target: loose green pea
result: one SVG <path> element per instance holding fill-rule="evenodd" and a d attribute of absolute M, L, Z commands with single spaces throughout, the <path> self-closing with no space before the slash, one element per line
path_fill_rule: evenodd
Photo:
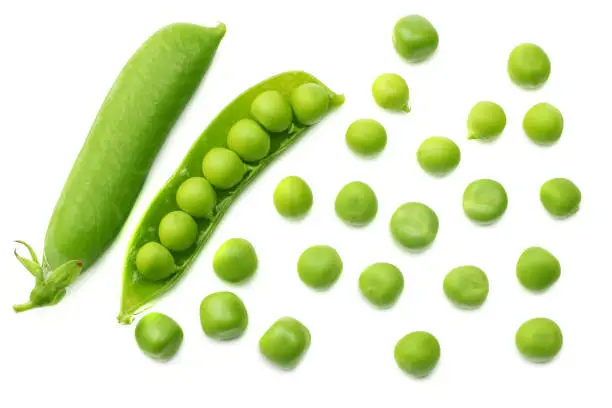
<path fill-rule="evenodd" d="M 367 119 L 359 119 L 355 121 L 348 127 L 345 135 L 346 143 L 352 151 L 358 154 L 366 156 L 371 156 L 380 153 L 385 147 L 387 143 L 387 131 L 377 120 Z"/>
<path fill-rule="evenodd" d="M 319 290 L 327 289 L 335 283 L 341 275 L 343 268 L 343 263 L 337 251 L 333 248 L 327 245 L 315 245 L 305 250 L 298 259 L 297 267 L 298 275 L 302 282 L 311 288 Z"/>
<path fill-rule="evenodd" d="M 329 109 L 330 99 L 329 93 L 320 85 L 313 83 L 306 83 L 299 86 L 292 91 L 290 97 L 290 102 L 295 116 L 300 123 L 306 125 L 313 125 L 319 122 Z"/>
<path fill-rule="evenodd" d="M 241 181 L 245 173 L 246 169 L 244 164 L 236 153 L 231 150 L 224 148 L 212 148 L 204 157 L 202 165 L 203 174 L 213 186 L 222 189 L 229 189 L 233 187 Z"/>
<path fill-rule="evenodd" d="M 136 326 L 135 331 L 135 338 L 138 345 L 142 352 L 153 359 L 161 361 L 166 361 L 172 358 L 178 351 L 183 341 L 184 336 L 182 328 L 171 318 L 164 314 L 156 312 L 152 312 L 143 317 Z"/>
<path fill-rule="evenodd" d="M 388 308 L 394 305 L 404 289 L 404 278 L 402 272 L 395 266 L 389 263 L 379 262 L 371 265 L 364 269 L 360 275 L 359 280 L 359 288 L 364 297 L 371 303 L 377 307 L 382 308 Z"/>
<path fill-rule="evenodd" d="M 552 360 L 556 356 L 563 346 L 563 335 L 559 326 L 551 319 L 539 317 L 531 319 L 523 323 L 516 332 L 515 340 L 517 348 L 522 355 L 528 360 L 535 363 L 546 363 Z"/>
<path fill-rule="evenodd" d="M 468 135 L 468 139 L 473 140 L 490 140 L 495 138 L 501 134 L 505 128 L 507 123 L 507 117 L 502 107 L 497 103 L 489 101 L 480 101 L 473 106 L 468 116 L 467 123 Z"/>
<path fill-rule="evenodd" d="M 393 214 L 390 221 L 390 230 L 393 237 L 397 242 L 406 248 L 414 250 L 420 250 L 430 245 L 435 239 L 437 235 L 439 227 L 439 221 L 437 215 L 431 208 L 424 204 L 416 202 L 410 202 L 401 205 Z"/>
<path fill-rule="evenodd" d="M 371 222 L 376 216 L 378 209 L 378 203 L 377 198 L 373 190 L 365 183 L 358 181 L 347 183 L 339 192 L 335 200 L 335 211 L 338 217 L 348 224 L 358 226 L 362 226 Z"/>
<path fill-rule="evenodd" d="M 156 242 L 149 242 L 140 248 L 136 256 L 136 266 L 139 272 L 146 280 L 155 281 L 163 280 L 174 274 L 176 268 L 172 254 L 162 245 Z"/>
<path fill-rule="evenodd" d="M 428 376 L 435 368 L 440 358 L 441 349 L 438 340 L 430 333 L 423 331 L 416 331 L 406 335 L 397 342 L 394 351 L 394 358 L 399 368 L 405 373 L 418 378 L 423 378 Z"/>
<path fill-rule="evenodd" d="M 295 319 L 290 317 L 282 317 L 275 322 L 261 337 L 259 343 L 260 352 L 270 362 L 283 369 L 292 369 L 296 367 L 309 347 L 311 342 L 311 335 L 308 329 L 302 323 Z"/>
<path fill-rule="evenodd" d="M 417 160 L 422 169 L 428 173 L 439 176 L 445 175 L 451 172 L 459 165 L 461 158 L 461 153 L 459 147 L 453 141 L 448 138 L 439 136 L 435 136 L 427 138 L 423 141 L 417 151 Z"/>
<path fill-rule="evenodd" d="M 372 94 L 377 104 L 382 108 L 388 110 L 410 112 L 410 108 L 408 104 L 409 100 L 409 89 L 405 80 L 397 74 L 391 73 L 384 73 L 377 77 L 372 86 Z"/>
<path fill-rule="evenodd" d="M 279 182 L 274 192 L 273 197 L 274 204 L 279 214 L 285 217 L 292 218 L 299 218 L 305 216 L 311 208 L 313 203 L 313 196 L 312 191 L 308 184 L 301 178 L 296 176 L 288 176 Z"/>
<path fill-rule="evenodd" d="M 480 179 L 469 184 L 465 190 L 463 196 L 463 205 L 464 213 L 472 220 L 483 224 L 490 223 L 500 218 L 506 211 L 508 204 L 508 199 L 507 194 L 504 188 L 499 182 L 489 179 Z"/>
<path fill-rule="evenodd" d="M 448 273 L 445 278 L 443 284 L 443 290 L 448 299 L 458 306 L 466 308 L 476 308 L 482 305 L 485 301 L 489 292 L 489 282 L 485 273 L 479 267 L 468 265 L 455 268 Z"/>
<path fill-rule="evenodd" d="M 517 46 L 511 51 L 507 64 L 507 69 L 510 79 L 517 85 L 526 89 L 534 89 L 542 86 L 548 80 L 551 70 L 551 64 L 548 56 L 540 46 L 530 43 L 524 43 Z"/>
<path fill-rule="evenodd" d="M 394 27 L 392 39 L 394 47 L 397 53 L 409 62 L 420 62 L 430 57 L 437 49 L 439 42 L 439 36 L 437 31 L 428 19 L 419 15 L 409 15 L 399 19 L 396 23 Z"/>
<path fill-rule="evenodd" d="M 267 132 L 263 129 L 261 125 L 252 119 L 245 118 L 236 122 L 229 130 L 227 138 L 227 144 L 228 148 L 235 152 L 246 162 L 254 162 L 260 160 L 266 156 L 270 149 L 270 137 Z"/>
<path fill-rule="evenodd" d="M 546 145 L 554 143 L 559 140 L 563 132 L 564 124 L 564 120 L 560 111 L 555 107 L 548 103 L 542 102 L 531 107 L 526 113 L 523 119 L 523 129 L 527 136 L 533 141 L 538 144 Z"/>
<path fill-rule="evenodd" d="M 282 132 L 288 129 L 292 123 L 293 117 L 292 109 L 286 98 L 278 91 L 271 90 L 261 92 L 253 101 L 250 110 L 252 116 L 256 120 L 267 130 L 274 133 Z"/>
<path fill-rule="evenodd" d="M 250 242 L 241 238 L 231 238 L 222 244 L 214 255 L 213 262 L 213 268 L 217 276 L 226 282 L 237 283 L 244 281 L 251 277 L 256 271 L 258 264 L 258 260 L 256 252 L 254 248 Z"/>
<path fill-rule="evenodd" d="M 203 331 L 208 337 L 218 340 L 231 340 L 240 337 L 245 331 L 247 327 L 249 319 L 245 305 L 239 297 L 232 292 L 222 291 L 208 295 L 201 301 L 200 308 L 200 320 Z"/>
<path fill-rule="evenodd" d="M 200 218 L 212 216 L 216 205 L 217 195 L 211 184 L 204 177 L 191 177 L 182 183 L 177 190 L 176 197 L 176 201 L 179 208 L 193 217 Z"/>
<path fill-rule="evenodd" d="M 516 274 L 519 281 L 525 288 L 534 291 L 542 291 L 547 289 L 553 285 L 559 278 L 561 273 L 561 267 L 557 258 L 551 253 L 545 249 L 540 247 L 529 247 L 520 256 L 516 266 Z"/>
<path fill-rule="evenodd" d="M 196 222 L 190 215 L 183 211 L 173 211 L 164 216 L 161 221 L 159 227 L 158 232 L 161 243 L 167 248 L 173 251 L 182 251 L 187 249 L 195 243 L 198 232 L 198 227 Z"/>
<path fill-rule="evenodd" d="M 581 192 L 577 186 L 571 181 L 565 178 L 555 178 L 549 180 L 542 185 L 540 191 L 540 200 L 546 210 L 552 215 L 556 217 L 567 217 L 577 212 L 581 201 Z"/>

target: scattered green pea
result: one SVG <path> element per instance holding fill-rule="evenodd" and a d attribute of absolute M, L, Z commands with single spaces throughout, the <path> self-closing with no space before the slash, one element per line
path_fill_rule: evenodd
<path fill-rule="evenodd" d="M 416 331 L 403 336 L 397 343 L 394 350 L 394 358 L 399 368 L 405 373 L 418 378 L 423 378 L 428 376 L 434 369 L 439 361 L 441 348 L 439 343 L 435 336 L 430 333 L 423 331 Z"/>
<path fill-rule="evenodd" d="M 218 340 L 231 340 L 240 337 L 245 331 L 247 327 L 249 319 L 245 305 L 238 296 L 231 292 L 222 291 L 208 295 L 201 301 L 200 308 L 200 320 L 203 331 L 208 337 Z"/>
<path fill-rule="evenodd" d="M 282 132 L 288 129 L 292 123 L 293 117 L 293 113 L 290 105 L 286 98 L 278 91 L 274 90 L 269 90 L 261 93 L 252 102 L 250 111 L 252 116 L 267 130 L 274 133 Z"/>
<path fill-rule="evenodd" d="M 563 132 L 564 124 L 563 116 L 557 108 L 548 103 L 542 102 L 531 107 L 524 116 L 522 125 L 525 133 L 532 141 L 538 144 L 546 145 L 554 143 L 559 140 Z"/>
<path fill-rule="evenodd" d="M 472 220 L 483 224 L 490 223 L 498 219 L 505 213 L 508 203 L 508 199 L 507 194 L 504 188 L 499 182 L 489 179 L 480 179 L 469 184 L 465 190 L 463 196 L 463 205 L 464 213 Z"/>
<path fill-rule="evenodd" d="M 534 291 L 543 291 L 550 287 L 559 279 L 561 271 L 561 267 L 557 258 L 551 253 L 545 249 L 540 247 L 529 247 L 520 256 L 516 266 L 516 274 L 519 281 L 525 288 Z"/>
<path fill-rule="evenodd" d="M 439 221 L 437 215 L 431 208 L 424 204 L 416 202 L 409 202 L 401 205 L 393 214 L 390 221 L 390 230 L 392 235 L 397 242 L 406 248 L 414 250 L 418 250 L 423 249 L 431 244 L 435 239 L 437 235 L 439 227 Z"/>
<path fill-rule="evenodd" d="M 542 86 L 548 80 L 551 70 L 551 63 L 549 57 L 540 46 L 530 43 L 524 43 L 517 46 L 511 51 L 507 64 L 507 69 L 510 79 L 517 85 L 526 89 L 534 89 Z"/>
<path fill-rule="evenodd" d="M 489 292 L 489 282 L 487 276 L 483 270 L 475 266 L 469 265 L 465 265 L 452 269 L 446 276 L 443 283 L 443 290 L 448 299 L 458 306 L 466 308 L 476 308 L 482 305 L 485 301 Z"/>
<path fill-rule="evenodd" d="M 409 62 L 420 62 L 431 56 L 437 49 L 439 42 L 439 36 L 437 31 L 428 19 L 419 15 L 409 15 L 401 18 L 397 21 L 394 27 L 392 39 L 394 47 L 397 53 Z"/>
<path fill-rule="evenodd" d="M 191 177 L 182 183 L 177 190 L 176 197 L 176 201 L 179 208 L 193 217 L 200 218 L 207 217 L 211 217 L 215 208 L 217 198 L 216 193 L 209 181 L 202 177 Z"/>
<path fill-rule="evenodd" d="M 297 267 L 298 275 L 302 282 L 311 288 L 319 290 L 327 289 L 335 283 L 341 275 L 343 268 L 343 262 L 337 251 L 333 248 L 327 245 L 316 245 L 310 247 L 303 252 L 298 260 Z"/>
<path fill-rule="evenodd" d="M 368 224 L 375 218 L 378 210 L 378 202 L 374 191 L 365 183 L 358 181 L 347 183 L 339 192 L 335 200 L 335 211 L 338 217 L 348 224 L 358 226 L 362 226 Z"/>
<path fill-rule="evenodd" d="M 268 153 L 270 149 L 270 136 L 259 123 L 249 118 L 245 118 L 236 122 L 229 130 L 227 138 L 227 147 L 236 153 L 246 162 L 254 162 L 263 159 Z"/>
<path fill-rule="evenodd" d="M 213 259 L 213 269 L 218 277 L 226 282 L 237 283 L 244 281 L 253 276 L 258 266 L 258 258 L 255 249 L 249 241 L 241 238 L 231 238 L 223 243 L 216 252 Z"/>
<path fill-rule="evenodd" d="M 489 101 L 480 101 L 475 104 L 470 111 L 467 121 L 468 139 L 473 140 L 490 140 L 495 138 L 501 134 L 505 128 L 507 123 L 507 117 L 502 107 L 497 103 Z"/>
<path fill-rule="evenodd" d="M 202 165 L 203 174 L 213 186 L 222 189 L 229 189 L 233 187 L 241 181 L 245 173 L 246 169 L 244 164 L 239 157 L 234 151 L 224 148 L 217 147 L 210 150 L 204 157 Z"/>
<path fill-rule="evenodd" d="M 402 272 L 394 265 L 384 262 L 379 262 L 371 265 L 364 269 L 360 275 L 359 280 L 359 288 L 364 297 L 372 304 L 380 308 L 389 308 L 395 304 L 404 289 L 404 278 Z"/>
<path fill-rule="evenodd" d="M 274 204 L 279 214 L 285 217 L 292 218 L 299 218 L 305 216 L 311 208 L 313 203 L 313 196 L 312 191 L 308 184 L 301 178 L 297 176 L 288 176 L 279 182 L 274 192 L 273 197 Z"/>
<path fill-rule="evenodd" d="M 175 273 L 175 267 L 174 258 L 168 249 L 162 245 L 156 242 L 149 242 L 141 247 L 137 253 L 136 258 L 136 266 L 139 272 L 146 280 L 153 281 L 160 281 L 165 279 Z"/>
<path fill-rule="evenodd" d="M 198 229 L 197 223 L 195 221 L 190 215 L 183 211 L 172 211 L 162 218 L 159 227 L 158 232 L 161 243 L 167 248 L 173 251 L 182 251 L 187 249 L 195 243 L 197 237 Z"/>
<path fill-rule="evenodd" d="M 546 363 L 552 360 L 556 356 L 563 346 L 563 335 L 559 326 L 551 319 L 539 317 L 531 319 L 523 323 L 516 332 L 515 340 L 517 348 L 522 355 L 528 360 L 535 363 Z"/>
<path fill-rule="evenodd" d="M 320 85 L 313 83 L 306 83 L 297 87 L 291 92 L 290 101 L 295 116 L 300 123 L 309 126 L 318 123 L 328 110 L 330 103 L 330 97 L 328 92 Z"/>
<path fill-rule="evenodd" d="M 372 86 L 372 94 L 378 106 L 384 109 L 394 111 L 401 111 L 410 112 L 409 101 L 409 89 L 407 83 L 400 75 L 393 73 L 384 73 L 376 78 Z"/>
<path fill-rule="evenodd" d="M 540 192 L 540 200 L 546 210 L 552 215 L 556 217 L 567 217 L 577 212 L 581 201 L 581 192 L 577 186 L 571 181 L 565 178 L 553 178 L 544 183 L 541 187 Z"/>
<path fill-rule="evenodd" d="M 143 353 L 156 360 L 163 361 L 170 360 L 178 351 L 183 342 L 184 334 L 182 329 L 173 319 L 166 315 L 158 312 L 150 312 L 137 323 L 135 330 L 135 337 L 137 344 Z"/>
<path fill-rule="evenodd" d="M 439 136 L 435 136 L 427 138 L 423 141 L 417 151 L 417 160 L 421 168 L 428 173 L 439 176 L 445 175 L 451 172 L 458 166 L 461 159 L 461 153 L 459 147 L 453 141 L 448 138 Z"/>
<path fill-rule="evenodd" d="M 345 135 L 346 143 L 352 151 L 358 154 L 366 156 L 372 156 L 381 152 L 385 147 L 387 143 L 387 131 L 377 120 L 365 118 L 356 120 L 348 127 Z"/>
<path fill-rule="evenodd" d="M 268 361 L 283 369 L 292 369 L 296 367 L 309 347 L 311 340 L 311 335 L 308 329 L 302 323 L 295 319 L 290 317 L 282 317 L 275 322 L 262 336 L 259 341 L 259 347 L 262 354 Z"/>

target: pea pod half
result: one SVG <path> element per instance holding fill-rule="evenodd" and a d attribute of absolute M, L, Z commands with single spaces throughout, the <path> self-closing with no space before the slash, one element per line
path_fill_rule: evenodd
<path fill-rule="evenodd" d="M 294 90 L 305 84 L 314 84 L 325 91 L 329 99 L 327 107 L 319 119 L 344 103 L 344 96 L 335 93 L 313 76 L 301 71 L 290 71 L 273 76 L 245 91 L 221 111 L 195 142 L 178 168 L 158 193 L 143 216 L 130 242 L 125 259 L 122 292 L 121 309 L 117 320 L 123 324 L 131 323 L 135 314 L 142 312 L 150 302 L 173 288 L 191 265 L 205 245 L 228 209 L 241 192 L 271 163 L 298 140 L 304 133 L 318 121 L 311 120 L 309 125 L 301 124 L 295 111 L 292 116 L 283 108 L 275 123 L 261 120 L 261 104 L 253 114 L 252 104 L 258 96 L 263 95 L 271 105 L 280 106 L 284 104 L 283 100 L 290 102 Z M 160 222 L 169 214 L 180 210 L 175 196 L 179 188 L 186 180 L 196 177 L 205 177 L 202 167 L 222 165 L 234 174 L 239 159 L 227 146 L 228 134 L 235 124 L 244 119 L 260 120 L 259 125 L 270 132 L 270 145 L 266 155 L 258 161 L 244 163 L 244 172 L 238 183 L 234 178 L 229 183 L 228 178 L 209 180 L 215 191 L 216 204 L 211 215 L 201 217 L 194 216 L 197 226 L 197 237 L 187 250 L 171 250 L 174 261 L 174 269 L 168 277 L 159 280 L 147 279 L 137 268 L 136 260 L 139 250 L 149 242 L 160 242 Z M 293 118 L 287 128 L 285 121 L 289 117 Z M 210 160 L 203 160 L 211 152 Z"/>

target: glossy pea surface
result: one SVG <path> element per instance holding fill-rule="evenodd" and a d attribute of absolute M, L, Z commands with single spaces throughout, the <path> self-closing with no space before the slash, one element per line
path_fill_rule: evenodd
<path fill-rule="evenodd" d="M 184 335 L 182 329 L 176 321 L 164 314 L 157 312 L 151 312 L 144 316 L 137 324 L 135 330 L 135 337 L 137 344 L 143 353 L 152 358 L 157 360 L 164 361 L 171 359 L 178 351 L 182 344 Z"/>
<path fill-rule="evenodd" d="M 463 195 L 463 209 L 468 218 L 476 222 L 485 224 L 494 222 L 504 214 L 508 205 L 508 199 L 507 194 L 504 188 L 499 182 L 489 179 L 481 179 L 471 182 L 466 188 Z"/>
<path fill-rule="evenodd" d="M 439 42 L 439 36 L 437 31 L 430 21 L 421 15 L 408 15 L 399 19 L 396 23 L 393 30 L 392 40 L 395 51 L 406 60 L 410 62 L 420 62 L 430 57 L 437 49 Z"/>
<path fill-rule="evenodd" d="M 293 112 L 289 102 L 279 91 L 273 90 L 268 90 L 259 94 L 253 101 L 250 108 L 251 116 L 267 130 L 274 133 L 282 132 L 288 129 L 292 123 L 293 117 Z"/>
<path fill-rule="evenodd" d="M 141 276 L 150 281 L 158 281 L 163 280 L 175 273 L 175 264 L 173 256 L 167 248 L 156 242 L 149 242 L 141 247 L 137 253 L 136 258 L 136 266 Z"/>
<path fill-rule="evenodd" d="M 183 211 L 172 211 L 162 218 L 158 231 L 161 243 L 167 248 L 173 251 L 182 251 L 191 247 L 196 241 L 198 230 L 197 224 L 193 218 L 190 215 Z"/>
<path fill-rule="evenodd" d="M 265 157 L 268 153 L 270 149 L 270 136 L 261 125 L 254 120 L 249 118 L 244 118 L 236 122 L 229 130 L 227 138 L 227 147 L 239 155 L 241 159 L 247 162 L 255 162 Z"/>
<path fill-rule="evenodd" d="M 271 363 L 283 369 L 291 369 L 295 368 L 309 347 L 311 340 L 311 334 L 307 327 L 297 320 L 291 317 L 282 317 L 275 322 L 261 337 L 259 341 L 259 348 L 262 355 Z"/>
<path fill-rule="evenodd" d="M 554 106 L 546 102 L 542 102 L 531 107 L 524 116 L 522 125 L 525 133 L 534 143 L 545 145 L 555 143 L 561 138 L 564 127 L 564 121 L 562 113 Z"/>
<path fill-rule="evenodd" d="M 203 332 L 209 337 L 218 340 L 229 340 L 237 338 L 243 334 L 247 327 L 249 318 L 247 310 L 244 304 L 240 298 L 232 292 L 224 291 L 220 291 L 207 296 L 201 301 L 200 308 L 200 321 Z"/>
<path fill-rule="evenodd" d="M 345 134 L 345 139 L 348 146 L 354 153 L 365 156 L 373 156 L 383 151 L 387 143 L 387 134 L 386 130 L 381 123 L 373 119 L 364 118 L 356 120 L 349 125 Z"/>
<path fill-rule="evenodd" d="M 202 170 L 205 178 L 214 186 L 220 189 L 229 189 L 233 187 L 241 181 L 246 170 L 244 164 L 236 152 L 225 148 L 221 148 L 217 147 L 210 150 L 205 156 L 202 163 Z"/>
<path fill-rule="evenodd" d="M 491 101 L 479 101 L 470 110 L 467 121 L 468 139 L 473 140 L 490 140 L 499 136 L 505 129 L 507 123 L 507 119 L 504 109 L 498 104 Z"/>
<path fill-rule="evenodd" d="M 307 83 L 297 87 L 291 92 L 290 101 L 296 119 L 302 124 L 311 126 L 318 123 L 329 109 L 330 101 L 329 93 L 324 88 L 317 84 L 313 83 Z"/>
<path fill-rule="evenodd" d="M 395 265 L 384 262 L 379 262 L 368 266 L 361 273 L 359 277 L 359 288 L 363 296 L 373 305 L 380 308 L 388 308 L 394 305 L 400 296 L 404 288 L 404 278 L 402 272 Z"/>
<path fill-rule="evenodd" d="M 200 218 L 212 216 L 216 205 L 217 196 L 215 191 L 211 184 L 204 177 L 191 177 L 182 183 L 177 190 L 176 197 L 176 201 L 179 208 L 193 217 Z"/>
<path fill-rule="evenodd" d="M 378 76 L 373 83 L 371 91 L 374 99 L 377 105 L 386 110 L 396 111 L 410 112 L 409 101 L 409 88 L 404 78 L 397 74 L 393 73 L 385 73 Z"/>
<path fill-rule="evenodd" d="M 446 175 L 452 171 L 459 165 L 461 158 L 461 153 L 459 148 L 455 142 L 448 138 L 440 136 L 433 136 L 424 140 L 419 147 L 417 151 L 417 160 L 421 168 L 427 173 L 438 176 Z"/>
<path fill-rule="evenodd" d="M 530 247 L 525 250 L 518 259 L 516 266 L 516 274 L 519 281 L 524 288 L 534 291 L 542 291 L 547 289 L 553 285 L 559 278 L 561 273 L 561 266 L 559 261 L 552 253 L 545 249 L 540 247 Z"/>
<path fill-rule="evenodd" d="M 358 181 L 347 183 L 338 193 L 335 200 L 335 211 L 338 217 L 348 224 L 358 226 L 362 226 L 371 222 L 375 217 L 378 211 L 378 201 L 375 193 L 370 186 L 365 183 Z"/>
<path fill-rule="evenodd" d="M 297 269 L 300 280 L 305 284 L 311 288 L 319 290 L 327 289 L 335 283 L 341 275 L 343 268 L 343 263 L 341 258 L 337 251 L 332 247 L 327 245 L 316 245 L 308 248 L 300 255 L 297 265 Z"/>
<path fill-rule="evenodd" d="M 394 351 L 394 356 L 397 366 L 405 373 L 418 378 L 423 378 L 428 376 L 435 368 L 440 358 L 441 348 L 439 343 L 435 336 L 428 332 L 422 331 L 416 331 L 408 334 L 401 338 L 396 344 Z"/>
<path fill-rule="evenodd" d="M 549 78 L 551 71 L 551 63 L 549 57 L 541 47 L 532 43 L 523 43 L 515 47 L 510 54 L 507 63 L 507 71 L 512 82 L 521 87 L 527 89 L 533 89 L 541 87 Z"/>
<path fill-rule="evenodd" d="M 305 216 L 311 208 L 313 203 L 313 194 L 309 185 L 301 178 L 297 176 L 288 176 L 280 181 L 276 187 L 273 194 L 273 202 L 278 213 L 283 216 L 289 218 L 299 218 Z"/>
<path fill-rule="evenodd" d="M 487 276 L 483 270 L 475 266 L 469 265 L 465 265 L 452 269 L 445 277 L 443 284 L 443 290 L 448 299 L 458 306 L 465 308 L 475 308 L 481 306 L 485 301 L 488 296 L 489 290 L 489 282 Z"/>
<path fill-rule="evenodd" d="M 567 217 L 577 212 L 581 202 L 581 190 L 571 180 L 564 178 L 554 178 L 545 182 L 540 189 L 540 200 L 547 212 L 556 217 Z"/>
<path fill-rule="evenodd" d="M 390 230 L 393 237 L 399 244 L 406 248 L 413 250 L 420 250 L 430 245 L 435 239 L 437 235 L 439 227 L 439 221 L 435 212 L 427 205 L 417 202 L 408 202 L 400 206 L 393 214 L 390 221 Z"/>
<path fill-rule="evenodd" d="M 213 270 L 218 277 L 226 282 L 237 283 L 247 280 L 255 273 L 258 266 L 258 258 L 254 247 L 250 242 L 242 238 L 231 238 L 223 243 L 216 252 L 213 259 Z"/>
<path fill-rule="evenodd" d="M 529 320 L 523 323 L 516 332 L 515 339 L 516 346 L 519 352 L 528 360 L 535 363 L 545 363 L 551 361 L 559 352 L 563 345 L 563 335 L 559 326 L 552 320 L 548 318 L 538 317 Z"/>

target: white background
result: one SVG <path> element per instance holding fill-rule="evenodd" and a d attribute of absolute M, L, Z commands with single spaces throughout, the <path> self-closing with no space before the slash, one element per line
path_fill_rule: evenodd
<path fill-rule="evenodd" d="M 2 209 L 0 283 L 0 407 L 241 407 L 262 404 L 267 407 L 372 406 L 540 407 L 567 401 L 572 406 L 609 407 L 611 276 L 609 269 L 610 191 L 610 96 L 612 92 L 609 47 L 612 30 L 604 1 L 375 1 L 342 3 L 338 1 L 37 1 L 2 2 L 0 17 L 2 56 L 0 67 Z M 347 99 L 346 104 L 280 159 L 237 201 L 182 284 L 153 307 L 176 318 L 186 332 L 183 346 L 174 360 L 164 365 L 146 358 L 135 345 L 133 326 L 117 325 L 123 257 L 127 242 L 145 208 L 209 121 L 240 92 L 273 74 L 292 69 L 309 71 Z M 27 240 L 41 253 L 46 225 L 66 177 L 108 89 L 132 52 L 155 30 L 174 21 L 227 25 L 227 32 L 208 75 L 159 156 L 134 211 L 116 244 L 58 306 L 15 315 L 10 306 L 26 300 L 34 281 L 12 256 L 14 238 Z M 313 343 L 301 365 L 294 372 L 282 372 L 267 364 L 258 354 L 257 341 L 270 324 L 282 315 L 295 316 L 311 329 Z M 237 341 L 221 344 L 205 338 L 199 325 L 199 301 L 216 290 L 234 290 L 245 302 L 251 315 L 247 333 Z M 390 240 L 387 221 L 397 206 L 411 199 L 429 204 L 440 216 L 440 231 L 434 246 L 420 255 L 406 254 Z M 429 62 L 412 66 L 400 60 L 392 48 L 391 33 L 396 19 L 413 12 L 427 16 L 440 32 L 440 49 Z M 556 361 L 547 365 L 527 364 L 515 350 L 514 334 L 521 322 L 536 316 L 552 317 L 562 328 L 566 342 Z M 413 330 L 429 330 L 438 337 L 443 351 L 439 366 L 429 379 L 418 381 L 400 373 L 393 359 L 393 346 L 400 337 Z M 476 227 L 462 214 L 461 195 L 468 182 L 483 177 L 498 179 L 508 189 L 509 207 L 501 222 L 491 227 Z M 258 251 L 260 266 L 255 279 L 245 287 L 231 287 L 217 280 L 211 269 L 212 254 L 223 241 L 238 236 L 250 240 Z M 405 274 L 406 290 L 392 310 L 376 311 L 361 298 L 356 283 L 361 269 L 378 260 L 397 264 Z M 336 286 L 327 293 L 313 293 L 298 280 L 295 264 L 304 248 L 321 242 L 337 247 L 346 267 Z M 526 93 L 511 84 L 506 73 L 506 59 L 513 46 L 526 40 L 540 44 L 552 58 L 552 75 L 543 90 Z M 470 263 L 485 269 L 491 284 L 490 297 L 480 311 L 458 311 L 447 302 L 441 290 L 443 276 L 453 267 Z M 556 255 L 562 264 L 562 278 L 544 295 L 527 294 L 516 281 L 514 267 L 519 254 L 530 245 L 542 245 Z M 332 211 L 336 192 L 353 179 L 370 183 L 380 199 L 378 218 L 367 228 L 356 230 L 343 225 Z M 311 214 L 301 223 L 284 222 L 273 209 L 272 193 L 277 181 L 290 174 L 300 175 L 311 184 L 315 199 Z M 422 139 L 440 134 L 455 139 L 463 152 L 460 167 L 446 179 L 433 179 L 419 169 L 414 154 Z M 565 114 L 565 131 L 559 144 L 545 149 L 531 144 L 521 130 L 522 114 L 540 100 L 554 104 Z M 508 116 L 507 130 L 495 145 L 466 141 L 465 121 L 471 105 L 486 98 L 502 104 Z M 550 177 L 569 177 L 583 190 L 581 211 L 569 221 L 548 218 L 537 197 L 540 185 Z M 362 160 L 350 153 L 343 140 L 347 125 L 361 117 L 374 117 L 388 129 L 388 147 L 377 160 Z M 372 81 L 383 71 L 404 75 L 411 89 L 412 114 L 391 114 L 376 107 L 369 92 Z"/>

